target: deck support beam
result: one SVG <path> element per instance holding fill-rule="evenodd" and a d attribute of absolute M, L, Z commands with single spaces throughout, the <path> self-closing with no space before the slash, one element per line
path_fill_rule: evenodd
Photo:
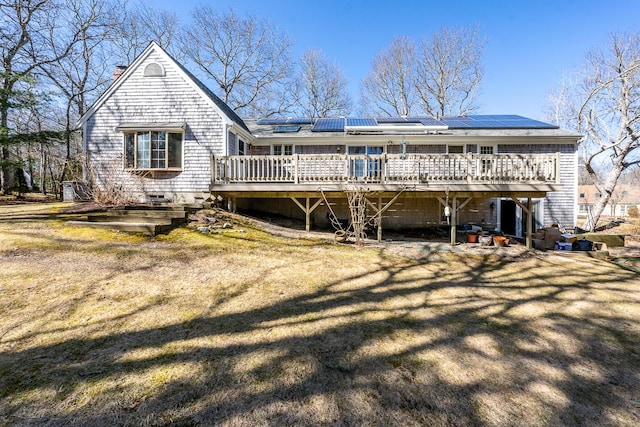
<path fill-rule="evenodd" d="M 525 244 L 528 250 L 532 248 L 533 221 L 532 215 L 533 207 L 532 198 L 527 198 L 527 203 L 526 205 L 519 200 L 515 196 L 511 196 L 511 198 L 523 211 L 527 215 L 526 228 Z"/>
<path fill-rule="evenodd" d="M 404 191 L 404 190 L 397 193 L 390 201 L 383 205 L 382 198 L 381 194 L 378 195 L 377 206 L 370 201 L 365 197 L 366 204 L 373 209 L 375 213 L 374 218 L 376 218 L 377 226 L 377 241 L 380 242 L 382 241 L 382 216 L 384 212 L 392 206 L 392 205 L 399 197 Z"/>
<path fill-rule="evenodd" d="M 310 197 L 305 197 L 305 206 L 299 200 L 298 202 L 297 198 L 291 197 L 291 199 L 305 214 L 305 229 L 308 233 L 310 230 L 310 216 L 313 211 L 322 203 L 322 199 L 318 199 L 312 206 L 310 203 Z"/>
<path fill-rule="evenodd" d="M 451 246 L 455 246 L 457 242 L 457 226 L 458 214 L 457 197 L 454 196 L 452 200 L 451 213 Z"/>
<path fill-rule="evenodd" d="M 377 221 L 377 241 L 380 242 L 382 241 L 382 216 L 380 216 Z M 379 212 L 382 208 L 382 196 L 380 196 L 379 195 L 377 204 L 378 206 L 378 210 Z"/>

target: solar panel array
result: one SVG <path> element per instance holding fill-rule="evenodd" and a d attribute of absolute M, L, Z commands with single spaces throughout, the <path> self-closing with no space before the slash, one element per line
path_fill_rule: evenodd
<path fill-rule="evenodd" d="M 349 126 L 377 126 L 377 123 L 375 119 L 371 118 L 347 118 L 346 121 L 346 125 Z"/>
<path fill-rule="evenodd" d="M 379 117 L 375 120 L 380 124 L 399 124 L 420 123 L 422 118 L 414 117 L 407 117 L 404 116 L 400 117 Z"/>
<path fill-rule="evenodd" d="M 557 126 L 516 115 L 471 115 L 469 116 L 443 117 L 440 121 L 443 125 L 447 125 L 451 129 L 557 129 Z"/>
<path fill-rule="evenodd" d="M 258 125 L 272 125 L 281 126 L 314 124 L 311 132 L 344 132 L 344 126 L 371 126 L 397 124 L 421 124 L 425 126 L 446 126 L 450 129 L 557 129 L 558 126 L 516 115 L 471 115 L 467 116 L 449 116 L 438 119 L 430 117 L 390 117 L 368 118 L 322 118 L 315 120 L 308 118 L 296 118 L 262 119 L 257 122 Z M 275 132 L 293 132 L 293 130 L 275 130 Z"/>
<path fill-rule="evenodd" d="M 321 118 L 316 121 L 315 124 L 311 130 L 313 132 L 340 132 L 344 131 L 345 118 Z"/>

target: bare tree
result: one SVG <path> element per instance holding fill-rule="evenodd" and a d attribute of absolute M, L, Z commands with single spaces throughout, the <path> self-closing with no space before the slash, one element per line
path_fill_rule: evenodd
<path fill-rule="evenodd" d="M 418 56 L 415 78 L 415 88 L 421 102 L 423 111 L 432 116 L 438 118 L 451 115 L 465 115 L 478 110 L 476 99 L 483 74 L 483 68 L 481 62 L 484 49 L 484 42 L 479 36 L 477 28 L 460 27 L 462 28 L 444 28 L 430 38 L 423 38 Z"/>
<path fill-rule="evenodd" d="M 287 84 L 293 75 L 292 63 L 289 56 L 292 44 L 287 36 L 270 23 L 251 16 L 240 17 L 232 9 L 222 15 L 208 5 L 193 9 L 191 25 L 186 29 L 181 45 L 186 56 L 198 66 L 207 79 L 213 80 L 223 101 L 239 113 L 246 116 L 267 116 L 290 110 L 292 103 Z"/>
<path fill-rule="evenodd" d="M 43 41 L 50 32 L 52 22 L 56 29 L 60 28 L 56 19 L 61 10 L 59 2 L 54 0 L 1 0 L 0 5 L 0 145 L 2 145 L 0 165 L 0 191 L 5 192 L 9 189 L 11 182 L 9 141 L 18 141 L 20 138 L 9 138 L 9 130 L 10 114 L 34 102 L 34 92 L 30 90 L 28 82 L 33 80 L 33 73 L 42 66 L 52 63 L 69 54 L 78 39 L 76 33 L 70 37 L 68 45 L 56 52 L 51 52 Z"/>
<path fill-rule="evenodd" d="M 582 227 L 588 230 L 593 230 L 606 206 L 611 199 L 621 174 L 626 170 L 640 163 L 640 141 L 640 32 L 629 34 L 613 34 L 604 49 L 595 50 L 588 54 L 584 65 L 577 73 L 580 77 L 574 84 L 567 88 L 568 95 L 563 98 L 564 124 L 575 129 L 584 136 L 579 147 L 583 165 L 601 196 L 595 203 L 593 214 Z"/>
<path fill-rule="evenodd" d="M 336 115 L 346 115 L 351 107 L 351 99 L 348 93 L 346 76 L 335 62 L 330 62 L 320 50 L 307 50 L 302 56 L 300 74 L 298 80 L 298 94 L 297 103 L 303 116 L 314 118 Z"/>
<path fill-rule="evenodd" d="M 361 92 L 361 107 L 364 113 L 371 115 L 402 116 L 410 115 L 415 113 L 414 106 L 416 101 L 415 94 L 415 45 L 409 37 L 399 37 L 394 39 L 388 49 L 378 53 L 372 62 L 372 69 L 362 81 Z"/>
<path fill-rule="evenodd" d="M 44 64 L 40 69 L 55 86 L 65 111 L 64 120 L 66 156 L 63 168 L 59 172 L 59 182 L 64 181 L 72 158 L 72 142 L 74 125 L 77 119 L 84 114 L 89 105 L 106 87 L 111 80 L 111 72 L 102 65 L 105 61 L 105 40 L 109 38 L 115 25 L 111 18 L 116 15 L 115 4 L 104 0 L 64 0 L 62 14 L 55 18 L 64 23 L 64 31 L 53 31 L 53 25 L 45 41 L 48 49 L 55 54 L 65 49 L 75 37 L 78 43 L 68 55 L 59 57 L 55 62 Z"/>
<path fill-rule="evenodd" d="M 111 56 L 121 65 L 130 65 L 153 40 L 178 59 L 182 59 L 181 50 L 177 49 L 177 42 L 181 29 L 178 16 L 172 12 L 158 9 L 143 3 L 130 6 L 123 2 L 126 0 L 116 0 L 114 6 L 121 9 L 112 16 L 119 18 L 114 28 L 113 36 L 109 38 L 112 49 Z"/>

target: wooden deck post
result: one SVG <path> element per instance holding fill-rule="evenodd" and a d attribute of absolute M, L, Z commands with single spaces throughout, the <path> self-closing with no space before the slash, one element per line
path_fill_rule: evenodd
<path fill-rule="evenodd" d="M 457 199 L 455 196 L 452 200 L 452 205 L 450 209 L 451 217 L 450 215 L 451 227 L 451 245 L 455 247 L 457 240 L 457 217 L 458 217 L 457 213 L 458 209 L 457 204 Z"/>
<path fill-rule="evenodd" d="M 377 241 L 380 242 L 382 241 L 382 216 L 380 215 L 377 221 Z M 378 196 L 378 212 L 380 212 L 382 208 L 382 196 Z"/>
<path fill-rule="evenodd" d="M 528 209 L 526 227 L 526 241 L 525 239 L 527 249 L 532 249 L 533 218 L 532 217 L 533 207 L 532 202 L 532 198 L 529 197 L 527 200 L 527 205 Z"/>
<path fill-rule="evenodd" d="M 520 206 L 524 213 L 527 215 L 526 228 L 525 244 L 528 249 L 532 248 L 533 220 L 532 216 L 533 206 L 532 199 L 531 197 L 527 198 L 527 205 L 523 204 L 518 198 L 512 195 L 511 198 L 518 206 Z"/>
<path fill-rule="evenodd" d="M 305 199 L 305 205 L 304 205 L 294 197 L 289 198 L 305 213 L 305 229 L 308 233 L 310 230 L 310 216 L 313 211 L 322 203 L 323 199 L 321 198 L 316 201 L 313 205 L 310 205 L 310 198 L 308 195 Z"/>
<path fill-rule="evenodd" d="M 310 199 L 307 195 L 306 200 L 305 219 L 305 228 L 306 232 L 310 232 Z M 297 175 L 297 171 L 296 172 L 296 176 L 298 176 Z M 296 182 L 298 178 L 296 177 Z"/>

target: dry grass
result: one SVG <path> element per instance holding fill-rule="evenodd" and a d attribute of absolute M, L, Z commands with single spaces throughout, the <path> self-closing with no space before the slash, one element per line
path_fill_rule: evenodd
<path fill-rule="evenodd" d="M 56 218 L 24 219 L 13 211 L 0 225 L 0 424 L 49 425 L 315 425 L 638 425 L 640 418 L 640 276 L 593 258 L 524 253 L 518 256 L 425 253 L 419 258 L 400 257 L 386 247 L 361 249 L 324 242 L 273 237 L 255 229 L 205 236 L 182 228 L 157 239 L 66 228 Z M 9 207 L 0 206 L 1 219 Z"/>

